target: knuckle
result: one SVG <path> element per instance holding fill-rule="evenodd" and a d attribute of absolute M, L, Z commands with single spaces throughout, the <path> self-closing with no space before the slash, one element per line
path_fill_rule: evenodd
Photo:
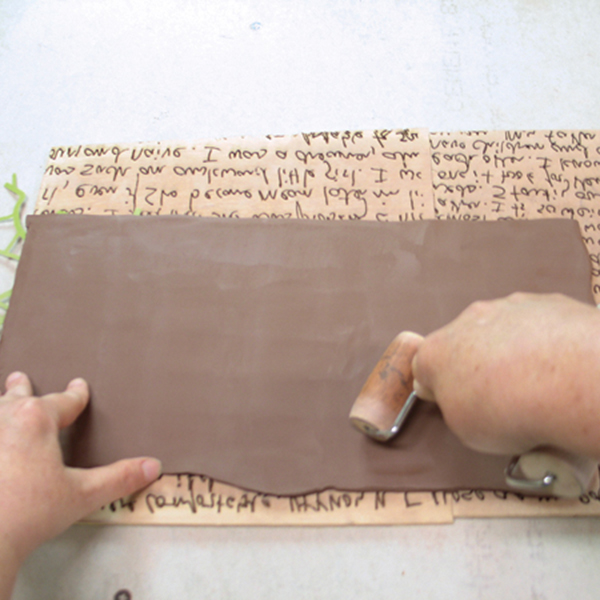
<path fill-rule="evenodd" d="M 35 397 L 29 397 L 20 402 L 15 414 L 16 419 L 21 427 L 37 433 L 43 433 L 52 429 L 53 424 L 53 420 L 46 407 L 42 399 Z"/>
<path fill-rule="evenodd" d="M 557 292 L 553 292 L 548 295 L 551 300 L 555 302 L 569 302 L 571 299 L 567 296 L 561 293 Z"/>
<path fill-rule="evenodd" d="M 512 293 L 508 296 L 508 300 L 509 300 L 513 302 L 521 302 L 525 299 L 526 299 L 527 295 L 526 293 L 517 291 Z"/>
<path fill-rule="evenodd" d="M 466 313 L 471 315 L 480 316 L 487 314 L 490 310 L 493 304 L 492 301 L 484 300 L 479 300 L 474 302 L 467 308 Z"/>
<path fill-rule="evenodd" d="M 397 337 L 399 344 L 406 348 L 410 350 L 416 351 L 422 342 L 424 338 L 420 335 L 410 331 L 402 331 Z"/>

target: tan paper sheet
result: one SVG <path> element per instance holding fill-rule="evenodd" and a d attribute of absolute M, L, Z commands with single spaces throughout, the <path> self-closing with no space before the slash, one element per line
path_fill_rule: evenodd
<path fill-rule="evenodd" d="M 202 141 L 194 143 L 143 144 L 66 147 L 52 149 L 36 209 L 37 214 L 64 210 L 78 214 L 186 214 L 199 216 L 273 218 L 412 220 L 433 217 L 431 175 L 427 131 L 405 129 L 391 131 L 327 133 Z"/>
<path fill-rule="evenodd" d="M 201 141 L 196 143 L 156 143 L 58 147 L 51 150 L 35 213 L 114 214 L 185 214 L 225 217 L 410 220 L 429 218 L 473 220 L 554 217 L 577 219 L 592 260 L 595 301 L 600 301 L 600 131 L 488 131 L 428 134 L 426 130 L 399 129 L 368 132 L 338 132 Z M 211 524 L 306 524 L 448 522 L 455 517 L 484 516 L 543 516 L 600 515 L 600 501 L 592 494 L 575 501 L 547 500 L 477 491 L 412 495 L 385 493 L 385 507 L 376 493 L 371 499 L 332 491 L 333 497 L 307 497 L 299 509 L 287 499 L 249 498 L 244 491 L 199 481 L 194 483 L 200 495 L 191 503 L 188 479 L 166 477 L 138 496 L 133 505 L 121 502 L 105 508 L 91 518 L 93 522 Z"/>
<path fill-rule="evenodd" d="M 427 493 L 413 492 L 402 493 L 380 492 L 349 493 L 334 490 L 295 497 L 280 497 L 245 491 L 194 475 L 165 476 L 139 496 L 108 505 L 86 520 L 93 523 L 200 525 L 344 525 L 404 523 L 449 523 L 453 521 L 452 503 Z"/>
<path fill-rule="evenodd" d="M 351 493 L 334 490 L 304 496 L 278 497 L 248 492 L 194 475 L 168 475 L 135 497 L 122 500 L 105 507 L 85 520 L 90 523 L 197 525 L 297 525 L 303 526 L 412 524 L 451 523 L 457 518 L 488 517 L 515 517 L 600 516 L 600 499 L 595 495 L 587 495 L 575 500 L 527 497 L 517 493 L 495 492 L 477 490 L 417 492 L 379 492 Z"/>

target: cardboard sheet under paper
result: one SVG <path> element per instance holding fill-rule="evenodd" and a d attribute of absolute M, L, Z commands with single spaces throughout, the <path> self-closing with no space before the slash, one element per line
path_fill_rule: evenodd
<path fill-rule="evenodd" d="M 71 430 L 65 449 L 69 465 L 91 466 L 138 454 L 161 457 L 166 472 L 196 472 L 244 488 L 277 494 L 294 494 L 329 488 L 351 490 L 504 489 L 503 470 L 508 457 L 490 457 L 466 450 L 446 427 L 434 405 L 420 404 L 400 437 L 387 447 L 371 441 L 348 426 L 347 412 L 378 357 L 399 330 L 408 329 L 426 334 L 452 319 L 473 300 L 497 297 L 514 291 L 561 292 L 591 304 L 589 259 L 573 221 L 498 222 L 328 223 L 195 219 L 183 217 L 96 217 L 38 216 L 29 218 L 29 230 L 0 347 L 0 378 L 17 369 L 30 373 L 37 393 L 59 390 L 74 376 L 83 376 L 91 383 L 92 405 Z"/>

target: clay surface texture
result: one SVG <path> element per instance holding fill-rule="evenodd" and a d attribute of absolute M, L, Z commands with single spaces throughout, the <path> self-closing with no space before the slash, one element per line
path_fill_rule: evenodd
<path fill-rule="evenodd" d="M 321 222 L 198 219 L 189 217 L 57 216 L 32 216 L 0 347 L 0 378 L 17 369 L 29 373 L 38 394 L 61 390 L 69 380 L 80 375 L 89 381 L 93 398 L 86 412 L 65 435 L 64 447 L 67 464 L 92 467 L 130 456 L 149 455 L 161 458 L 165 472 L 196 472 L 244 488 L 275 494 L 296 494 L 325 489 L 366 490 L 506 489 L 503 472 L 509 457 L 490 457 L 466 449 L 446 427 L 436 406 L 420 402 L 400 435 L 388 445 L 377 444 L 350 427 L 347 415 L 359 391 L 388 344 L 401 329 L 426 334 L 450 321 L 474 300 L 504 296 L 514 291 L 561 292 L 591 304 L 589 259 L 574 221 L 560 220 L 480 222 L 422 221 L 405 223 Z"/>

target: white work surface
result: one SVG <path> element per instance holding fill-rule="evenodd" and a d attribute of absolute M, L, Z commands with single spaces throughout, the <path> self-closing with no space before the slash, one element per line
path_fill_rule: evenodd
<path fill-rule="evenodd" d="M 595 0 L 396 0 L 197 1 L 191 0 L 3 0 L 0 4 L 0 183 L 8 182 L 15 171 L 32 211 L 49 148 L 56 145 L 166 140 L 346 129 L 366 129 L 423 126 L 435 131 L 487 129 L 600 129 L 600 4 Z M 15 599 L 150 600 L 184 598 L 476 598 L 594 598 L 600 570 L 600 519 L 464 520 L 442 526 L 316 528 L 76 527 L 34 553 L 21 573 Z M 13 202 L 0 188 L 0 213 L 7 214 Z"/>

